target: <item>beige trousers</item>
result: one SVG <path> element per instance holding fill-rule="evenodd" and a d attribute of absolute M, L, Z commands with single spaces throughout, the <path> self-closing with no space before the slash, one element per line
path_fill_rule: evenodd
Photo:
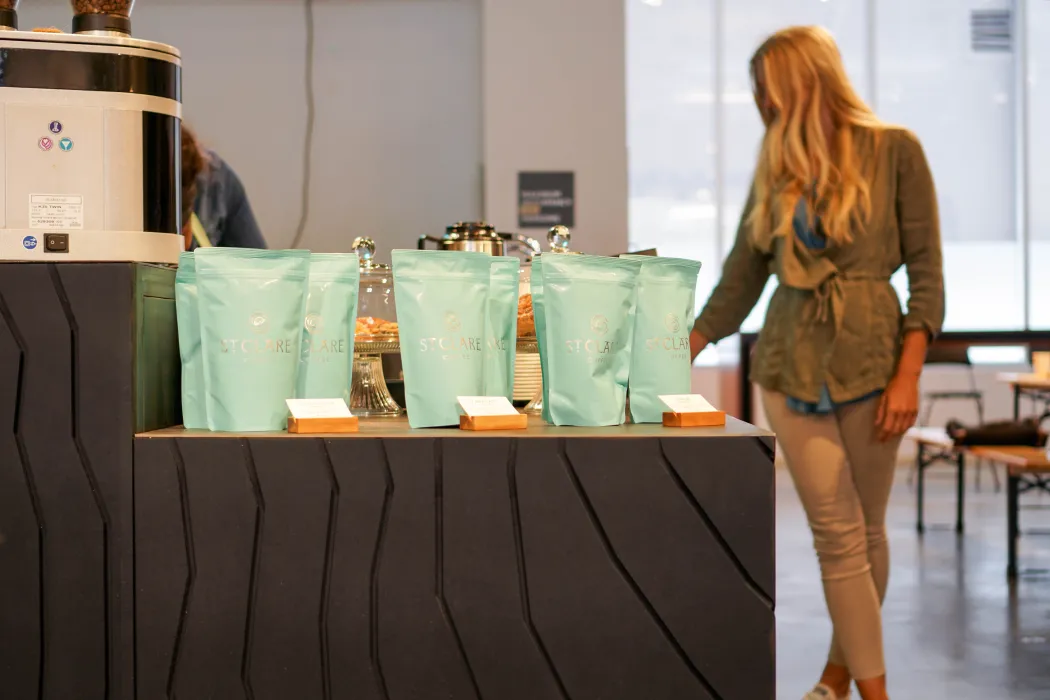
<path fill-rule="evenodd" d="M 878 398 L 839 408 L 831 415 L 804 415 L 789 410 L 784 395 L 762 389 L 762 400 L 767 417 L 774 431 L 808 518 L 822 575 L 825 597 L 834 630 L 829 657 L 830 662 L 847 667 L 854 679 L 864 680 L 885 675 L 880 604 L 885 596 L 889 574 L 889 553 L 885 525 L 885 517 L 901 439 L 878 442 L 875 425 L 879 403 Z"/>

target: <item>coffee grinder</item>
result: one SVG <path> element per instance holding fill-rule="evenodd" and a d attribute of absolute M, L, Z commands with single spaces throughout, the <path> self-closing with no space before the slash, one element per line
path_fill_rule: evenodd
<path fill-rule="evenodd" d="M 132 0 L 72 0 L 74 34 L 17 31 L 17 0 L 0 0 L 0 63 L 0 152 L 4 155 L 0 172 L 0 261 L 121 261 L 176 263 L 183 246 L 181 228 L 181 62 L 177 48 L 130 37 Z"/>

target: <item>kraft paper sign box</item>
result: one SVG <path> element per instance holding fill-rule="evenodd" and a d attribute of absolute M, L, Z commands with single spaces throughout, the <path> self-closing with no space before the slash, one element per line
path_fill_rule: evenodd
<path fill-rule="evenodd" d="M 689 427 L 720 427 L 726 425 L 726 415 L 724 411 L 720 411 L 715 408 L 703 397 L 699 395 L 670 395 L 658 397 L 671 410 L 663 414 L 662 424 L 666 427 L 684 428 Z"/>

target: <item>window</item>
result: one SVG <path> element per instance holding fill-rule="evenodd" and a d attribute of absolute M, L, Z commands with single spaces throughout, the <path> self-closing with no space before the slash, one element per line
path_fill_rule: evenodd
<path fill-rule="evenodd" d="M 821 24 L 835 35 L 854 86 L 884 120 L 910 128 L 922 140 L 937 185 L 944 243 L 948 305 L 947 330 L 1009 330 L 1025 328 L 1025 272 L 1030 282 L 1030 328 L 1050 328 L 1050 305 L 1039 306 L 1034 300 L 1050 298 L 1050 276 L 1037 273 L 1050 267 L 1050 200 L 1040 195 L 1050 190 L 1050 162 L 1035 156 L 1050 151 L 1050 134 L 1038 126 L 1050 119 L 1050 42 L 1050 2 L 1027 3 L 1029 162 L 1029 260 L 1024 260 L 1024 232 L 1017 218 L 1016 42 L 1012 0 L 859 0 L 854 2 L 795 0 L 627 0 L 628 143 L 630 155 L 630 233 L 633 247 L 656 247 L 662 254 L 696 258 L 703 262 L 697 302 L 701 307 L 719 277 L 722 260 L 733 243 L 763 130 L 751 96 L 748 60 L 760 41 L 776 29 L 795 24 Z M 759 329 L 773 283 L 743 327 L 750 332 Z M 907 300 L 907 280 L 903 270 L 893 279 L 903 301 Z"/>
<path fill-rule="evenodd" d="M 1050 34 L 1050 2 L 1028 2 L 1027 7 L 1028 102 L 1027 127 L 1028 216 L 1029 246 L 1028 268 L 1029 290 L 1029 327 L 1035 329 L 1050 329 L 1050 195 L 1050 134 L 1046 127 L 1050 120 L 1050 43 L 1046 42 Z"/>
<path fill-rule="evenodd" d="M 739 216 L 749 188 L 762 129 L 751 94 L 748 60 L 763 38 L 778 28 L 792 24 L 820 23 L 830 28 L 842 42 L 848 66 L 863 94 L 866 55 L 863 5 L 784 0 L 627 0 L 627 93 L 630 200 L 630 236 L 632 248 L 656 247 L 661 254 L 698 259 L 703 263 L 697 294 L 698 308 L 703 305 L 718 279 L 725 254 L 734 241 Z M 721 66 L 722 137 L 716 133 L 716 67 Z M 772 288 L 771 284 L 744 329 L 758 329 Z M 721 37 L 714 36 L 720 13 Z"/>
<path fill-rule="evenodd" d="M 716 230 L 716 179 L 715 164 L 713 26 L 711 20 L 715 0 L 630 0 L 627 4 L 627 92 L 629 167 L 629 234 L 632 249 L 656 248 L 661 255 L 697 259 L 703 263 L 697 295 L 698 306 L 706 301 L 716 280 L 721 263 Z"/>
<path fill-rule="evenodd" d="M 945 262 L 947 307 L 946 330 L 999 330 L 1025 327 L 1022 247 L 1015 219 L 1013 54 L 1010 44 L 995 43 L 994 20 L 1005 15 L 1009 23 L 1009 0 L 976 3 L 953 0 L 879 0 L 875 5 L 878 30 L 876 47 L 877 111 L 882 119 L 914 130 L 923 145 L 937 186 Z M 906 301 L 906 279 L 901 272 L 894 281 Z"/>

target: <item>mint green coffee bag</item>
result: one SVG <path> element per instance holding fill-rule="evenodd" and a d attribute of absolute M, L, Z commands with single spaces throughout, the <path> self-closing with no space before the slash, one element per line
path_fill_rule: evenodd
<path fill-rule="evenodd" d="M 520 259 L 500 256 L 490 258 L 490 280 L 486 310 L 486 321 L 483 376 L 483 396 L 504 396 L 513 401 L 514 374 L 517 332 L 517 319 Z"/>
<path fill-rule="evenodd" d="M 227 248 L 200 248 L 195 251 L 208 426 L 213 431 L 246 432 L 283 430 L 286 426 L 288 411 L 285 401 L 295 396 L 309 271 L 310 252 L 303 250 L 276 251 Z"/>
<path fill-rule="evenodd" d="M 395 300 L 399 328 L 408 418 L 411 428 L 454 426 L 459 424 L 458 396 L 482 396 L 483 388 L 485 319 L 492 257 L 482 253 L 445 251 L 394 250 L 392 254 Z"/>
<path fill-rule="evenodd" d="M 541 418 L 547 422 L 551 422 L 549 411 L 549 398 L 548 394 L 549 384 L 549 357 L 547 349 L 546 317 L 544 311 L 544 294 L 542 254 L 533 259 L 531 274 L 530 291 L 532 298 L 534 320 L 536 331 L 538 352 L 541 364 Z"/>
<path fill-rule="evenodd" d="M 640 264 L 635 260 L 582 255 L 544 255 L 542 270 L 543 298 L 549 371 L 547 395 L 551 422 L 560 426 L 606 426 L 623 424 L 626 419 L 626 401 L 634 330 L 635 290 Z"/>
<path fill-rule="evenodd" d="M 350 383 L 352 370 L 360 275 L 359 260 L 356 254 L 315 254 L 310 255 L 309 278 L 296 394 L 297 398 L 341 398 L 349 404 Z"/>
<path fill-rule="evenodd" d="M 626 259 L 638 260 L 641 265 L 636 288 L 637 302 L 633 345 L 630 368 L 629 389 L 631 418 L 634 423 L 661 423 L 663 414 L 668 409 L 658 398 L 663 395 L 691 394 L 691 362 L 689 336 L 695 309 L 695 290 L 701 263 L 691 260 L 645 256 L 620 256 Z"/>
<path fill-rule="evenodd" d="M 207 429 L 207 419 L 203 360 L 201 348 L 197 282 L 194 252 L 183 252 L 180 256 L 175 281 L 175 293 L 181 369 L 181 393 L 183 424 L 186 429 Z"/>

